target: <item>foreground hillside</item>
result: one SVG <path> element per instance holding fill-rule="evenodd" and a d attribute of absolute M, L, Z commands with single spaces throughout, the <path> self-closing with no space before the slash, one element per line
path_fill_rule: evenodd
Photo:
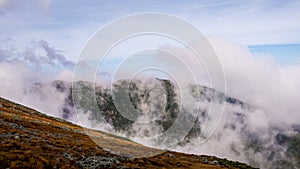
<path fill-rule="evenodd" d="M 256 107 L 220 92 L 212 88 L 199 85 L 191 85 L 185 88 L 180 92 L 176 87 L 175 83 L 168 79 L 155 79 L 135 79 L 135 81 L 130 81 L 125 79 L 115 82 L 112 89 L 107 89 L 106 85 L 95 84 L 95 93 L 93 90 L 93 84 L 89 82 L 78 81 L 73 83 L 77 92 L 72 91 L 71 83 L 60 81 L 55 81 L 51 83 L 38 83 L 29 91 L 34 91 L 33 97 L 39 96 L 45 98 L 46 93 L 50 93 L 56 90 L 56 94 L 65 96 L 58 102 L 61 103 L 57 116 L 68 121 L 73 121 L 76 114 L 74 110 L 84 115 L 85 119 L 79 119 L 82 121 L 89 121 L 87 125 L 102 130 L 120 134 L 133 139 L 137 136 L 143 136 L 154 135 L 158 133 L 165 132 L 176 120 L 180 111 L 190 112 L 198 112 L 194 126 L 178 146 L 172 147 L 172 150 L 178 150 L 195 154 L 202 154 L 205 149 L 207 154 L 214 154 L 239 161 L 243 161 L 252 166 L 268 169 L 291 169 L 300 168 L 300 123 L 276 123 L 271 121 L 266 115 L 272 113 L 262 108 Z M 209 105 L 222 103 L 223 101 L 226 103 L 221 121 L 218 125 L 218 128 L 205 144 L 199 144 L 198 139 L 206 138 L 203 129 L 206 124 L 213 123 L 214 116 L 209 111 Z M 121 102 L 121 105 L 128 105 L 122 108 L 122 113 L 127 112 L 126 108 L 131 105 L 137 110 L 141 112 L 138 118 L 146 120 L 151 119 L 150 123 L 139 123 L 139 120 L 134 121 L 123 118 L 116 106 L 113 96 L 124 93 L 130 97 L 130 104 Z M 185 93 L 191 97 L 183 100 L 188 100 L 188 104 L 185 104 L 180 101 L 180 93 Z M 103 123 L 103 118 L 114 130 L 108 130 L 98 125 Z M 153 145 L 169 145 L 156 140 L 152 140 Z M 192 109 L 191 105 L 199 105 L 196 109 Z M 93 105 L 94 97 L 94 92 L 97 104 Z M 126 101 L 125 98 L 119 101 Z M 99 110 L 102 116 L 99 117 Z M 54 94 L 48 96 L 52 98 Z"/>
<path fill-rule="evenodd" d="M 123 138 L 118 137 L 99 131 L 85 130 L 81 127 L 71 123 L 42 114 L 34 110 L 1 98 L 0 99 L 0 168 L 54 168 L 146 168 L 192 168 L 199 169 L 204 168 L 208 169 L 227 168 L 252 168 L 244 164 L 210 156 L 191 155 L 168 151 L 152 157 L 142 158 L 130 158 L 130 154 L 148 153 L 160 151 L 155 149 L 149 148 L 142 145 Z M 111 145 L 112 149 L 125 149 L 128 153 L 123 156 L 110 153 L 109 150 L 101 148 L 86 135 L 85 131 L 92 133 L 101 142 Z"/>

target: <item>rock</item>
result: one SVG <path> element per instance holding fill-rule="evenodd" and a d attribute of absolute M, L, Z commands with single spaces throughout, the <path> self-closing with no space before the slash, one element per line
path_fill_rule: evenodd
<path fill-rule="evenodd" d="M 177 157 L 173 154 L 170 153 L 165 156 L 172 158 L 173 158 Z"/>
<path fill-rule="evenodd" d="M 85 158 L 85 157 L 82 159 L 76 162 L 75 165 L 81 168 L 87 168 L 91 169 L 102 168 L 110 168 L 114 166 L 112 165 L 119 163 L 119 161 L 114 157 L 109 157 L 97 156 L 93 156 L 95 157 L 91 157 Z"/>

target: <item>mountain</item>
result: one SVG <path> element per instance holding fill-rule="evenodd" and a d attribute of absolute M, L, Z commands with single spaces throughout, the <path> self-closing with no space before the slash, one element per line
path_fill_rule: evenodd
<path fill-rule="evenodd" d="M 122 169 L 129 168 L 193 168 L 198 169 L 203 168 L 207 169 L 230 168 L 252 168 L 242 163 L 229 161 L 225 159 L 221 159 L 213 156 L 195 155 L 185 154 L 177 152 L 165 151 L 160 154 L 151 157 L 137 158 L 129 157 L 133 154 L 145 153 L 161 151 L 156 149 L 150 148 L 121 137 L 115 136 L 105 132 L 85 128 L 66 121 L 43 114 L 35 110 L 7 100 L 0 98 L 0 140 L 1 144 L 0 149 L 0 169 L 8 168 L 12 169 L 17 168 L 106 168 L 118 168 Z M 91 140 L 91 135 L 100 141 L 110 146 L 110 151 L 99 146 Z M 128 154 L 119 155 L 111 153 L 112 150 L 121 149 Z"/>
<path fill-rule="evenodd" d="M 189 109 L 190 105 L 181 104 L 180 93 L 174 82 L 164 79 L 137 79 L 134 81 L 124 80 L 120 80 L 112 84 L 112 88 L 103 85 L 82 81 L 72 83 L 63 81 L 57 81 L 46 83 L 35 83 L 25 92 L 41 99 L 49 105 L 54 105 L 53 102 L 56 102 L 54 111 L 47 113 L 68 121 L 78 123 L 78 117 L 81 124 L 85 126 L 105 131 L 131 139 L 138 137 L 148 137 L 166 131 L 176 120 L 181 111 L 190 112 L 197 112 L 195 122 L 191 129 L 187 134 L 176 146 L 168 147 L 168 143 L 161 139 L 151 140 L 150 145 L 155 147 L 166 148 L 186 153 L 201 154 L 210 154 L 243 162 L 255 167 L 264 168 L 293 169 L 300 168 L 300 124 L 274 124 L 267 119 L 269 118 L 264 116 L 266 110 L 256 107 L 217 91 L 211 88 L 199 85 L 190 85 L 181 91 L 189 96 L 184 98 L 190 99 L 186 103 L 196 103 L 200 105 L 198 110 Z M 212 136 L 209 137 L 204 135 L 202 129 L 206 122 L 211 122 L 214 117 L 209 112 L 209 107 L 211 103 L 221 104 L 223 100 L 226 103 L 221 120 Z M 128 99 L 131 106 L 137 111 L 135 120 L 131 120 L 124 117 L 122 113 L 131 113 L 127 109 Z M 122 105 L 116 108 L 114 97 L 119 95 L 123 99 L 118 101 Z M 199 144 L 199 138 L 208 140 L 203 144 Z M 121 102 L 126 100 L 121 94 L 129 95 L 127 102 Z M 73 93 L 72 87 L 76 88 L 77 94 Z M 148 123 L 139 123 L 144 120 Z M 47 106 L 45 111 L 50 110 Z"/>

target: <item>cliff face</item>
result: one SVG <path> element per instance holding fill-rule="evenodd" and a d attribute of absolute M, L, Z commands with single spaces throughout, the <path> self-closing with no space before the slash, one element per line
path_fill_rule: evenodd
<path fill-rule="evenodd" d="M 219 168 L 252 168 L 244 164 L 210 156 L 189 155 L 176 152 L 167 151 L 155 156 L 144 158 L 135 158 L 129 156 L 134 156 L 140 153 L 151 153 L 159 151 L 155 149 L 146 147 L 142 145 L 123 138 L 112 135 L 104 132 L 86 129 L 66 121 L 48 116 L 26 107 L 9 101 L 0 97 L 0 169 L 9 168 L 102 168 L 193 168 L 197 169 L 204 168 L 208 169 Z M 90 139 L 86 132 L 96 137 L 98 141 L 106 145 L 104 149 Z M 110 152 L 115 152 L 119 149 L 126 153 L 117 155 Z M 111 148 L 107 149 L 108 145 Z"/>

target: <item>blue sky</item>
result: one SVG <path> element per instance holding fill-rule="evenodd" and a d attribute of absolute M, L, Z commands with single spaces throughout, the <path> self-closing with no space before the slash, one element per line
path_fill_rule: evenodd
<path fill-rule="evenodd" d="M 284 65 L 295 64 L 299 64 L 300 62 L 300 44 L 277 44 L 273 45 L 254 45 L 248 46 L 250 51 L 253 53 L 256 53 L 266 55 L 273 56 L 277 62 Z"/>
<path fill-rule="evenodd" d="M 281 63 L 293 63 L 299 58 L 300 30 L 300 1 L 262 0 L 255 0 L 247 2 L 233 0 L 229 1 L 209 0 L 193 0 L 185 1 L 181 0 L 175 1 L 152 1 L 148 0 L 138 1 L 125 0 L 121 1 L 111 0 L 112 1 L 97 0 L 93 1 L 75 0 L 0 0 L 0 35 L 1 39 L 12 38 L 19 48 L 25 48 L 28 43 L 33 39 L 38 40 L 44 39 L 57 49 L 63 50 L 66 57 L 72 60 L 76 59 L 84 45 L 93 34 L 106 24 L 117 18 L 139 12 L 159 12 L 172 14 L 182 18 L 193 24 L 206 35 L 216 35 L 238 44 L 250 46 L 250 51 L 258 53 L 267 53 L 274 54 L 276 60 Z"/>

